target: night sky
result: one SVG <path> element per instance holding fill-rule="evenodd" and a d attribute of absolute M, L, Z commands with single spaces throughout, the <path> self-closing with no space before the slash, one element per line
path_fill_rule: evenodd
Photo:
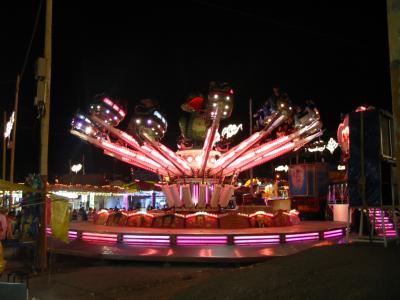
<path fill-rule="evenodd" d="M 353 1 L 279 1 L 280 5 L 261 7 L 260 1 L 239 1 L 233 4 L 224 0 L 217 5 L 207 1 L 189 1 L 185 4 L 159 4 L 155 2 L 107 1 L 106 5 L 95 1 L 55 1 L 54 2 L 53 25 L 53 54 L 49 172 L 51 177 L 69 172 L 69 161 L 78 162 L 85 153 L 87 173 L 128 173 L 128 167 L 105 156 L 93 146 L 84 143 L 69 133 L 71 118 L 77 109 L 86 110 L 93 96 L 104 91 L 128 104 L 129 113 L 140 98 L 153 97 L 159 100 L 169 122 L 169 127 L 164 142 L 175 150 L 178 133 L 177 119 L 183 113 L 179 106 L 190 92 L 207 92 L 209 80 L 228 81 L 236 91 L 235 107 L 231 119 L 225 123 L 244 123 L 243 138 L 248 132 L 248 99 L 253 98 L 254 109 L 259 108 L 271 93 L 271 86 L 278 83 L 296 104 L 302 105 L 306 99 L 313 99 L 320 110 L 327 136 L 334 136 L 341 114 L 349 112 L 362 103 L 366 103 L 389 110 L 391 106 L 385 1 L 360 1 L 357 7 Z M 2 61 L 0 71 L 0 111 L 7 110 L 10 115 L 13 107 L 16 75 L 21 71 L 29 42 L 39 1 L 18 1 L 2 7 L 1 29 Z M 21 181 L 27 173 L 38 172 L 40 125 L 33 102 L 35 83 L 33 74 L 35 58 L 43 54 L 44 8 L 22 79 L 17 142 L 16 178 Z M 125 130 L 128 119 L 118 127 Z"/>

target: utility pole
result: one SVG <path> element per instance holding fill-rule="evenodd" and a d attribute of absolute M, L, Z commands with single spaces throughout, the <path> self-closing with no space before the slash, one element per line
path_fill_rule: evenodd
<path fill-rule="evenodd" d="M 3 145 L 2 162 L 2 179 L 5 180 L 6 180 L 6 153 L 7 149 L 6 142 L 5 131 L 7 124 L 7 115 L 6 111 L 4 111 L 3 116 Z"/>
<path fill-rule="evenodd" d="M 400 162 L 400 124 L 399 126 L 400 118 L 400 6 L 397 0 L 387 0 L 387 11 L 388 31 L 389 41 L 390 63 L 391 82 L 392 100 L 392 109 L 394 121 L 394 126 L 395 152 L 397 164 Z M 400 168 L 398 164 L 396 169 L 397 177 L 396 181 L 397 189 L 400 187 Z"/>
<path fill-rule="evenodd" d="M 44 109 L 41 121 L 41 138 L 40 161 L 40 172 L 43 183 L 43 206 L 41 222 L 39 246 L 39 265 L 41 270 L 47 270 L 47 238 L 46 234 L 47 218 L 47 198 L 46 196 L 47 192 L 48 170 L 48 148 L 49 134 L 50 112 L 51 73 L 52 55 L 52 0 L 46 0 L 45 32 L 45 45 L 44 49 L 45 63 L 45 78 L 44 105 Z"/>
<path fill-rule="evenodd" d="M 12 139 L 11 146 L 12 144 L 11 152 L 10 173 L 10 181 L 14 183 L 14 172 L 15 158 L 16 138 L 17 127 L 18 111 L 19 96 L 20 84 L 20 75 L 17 75 L 16 86 L 15 98 L 14 117 L 14 125 L 12 131 Z"/>

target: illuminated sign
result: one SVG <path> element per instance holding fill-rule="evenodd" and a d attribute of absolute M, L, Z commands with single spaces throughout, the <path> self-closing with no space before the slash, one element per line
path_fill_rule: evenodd
<path fill-rule="evenodd" d="M 333 138 L 330 138 L 327 144 L 325 145 L 317 145 L 313 147 L 307 148 L 307 151 L 312 152 L 322 152 L 326 149 L 330 151 L 331 155 L 339 145 Z M 324 142 L 320 141 L 315 144 L 322 143 Z"/>
<path fill-rule="evenodd" d="M 326 150 L 327 149 L 329 150 L 332 155 L 333 153 L 338 146 L 339 144 L 332 138 L 330 138 L 326 146 Z"/>
<path fill-rule="evenodd" d="M 82 164 L 75 164 L 77 165 L 72 165 L 71 168 L 71 170 L 77 174 L 77 172 L 79 172 L 82 168 Z"/>
<path fill-rule="evenodd" d="M 325 150 L 326 146 L 324 145 L 322 146 L 318 146 L 311 148 L 306 149 L 310 152 L 323 152 Z"/>
<path fill-rule="evenodd" d="M 289 166 L 287 165 L 281 165 L 277 167 L 276 166 L 275 171 L 281 172 L 284 171 L 284 172 L 288 172 Z"/>
<path fill-rule="evenodd" d="M 9 121 L 7 122 L 6 127 L 4 133 L 4 138 L 9 138 L 12 130 L 13 128 L 14 123 L 15 119 L 15 113 L 13 112 L 11 116 Z"/>
<path fill-rule="evenodd" d="M 221 134 L 221 136 L 228 138 L 228 139 L 237 134 L 239 130 L 243 130 L 243 125 L 241 124 L 238 125 L 234 124 L 229 124 L 228 126 L 223 128 Z"/>

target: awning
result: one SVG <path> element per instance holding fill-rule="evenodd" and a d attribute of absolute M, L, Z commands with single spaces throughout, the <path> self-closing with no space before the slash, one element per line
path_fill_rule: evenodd
<path fill-rule="evenodd" d="M 35 192 L 35 189 L 32 188 L 24 184 L 12 183 L 8 181 L 0 179 L 0 191 L 20 191 L 28 193 L 31 192 Z"/>

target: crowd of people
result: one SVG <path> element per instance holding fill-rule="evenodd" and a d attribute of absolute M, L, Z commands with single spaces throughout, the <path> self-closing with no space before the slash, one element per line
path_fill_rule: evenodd
<path fill-rule="evenodd" d="M 70 220 L 73 221 L 93 221 L 94 217 L 96 214 L 97 213 L 96 208 L 93 208 L 91 207 L 87 210 L 86 211 L 84 207 L 80 207 L 79 209 L 71 209 L 70 214 Z"/>
<path fill-rule="evenodd" d="M 0 240 L 11 239 L 27 239 L 33 236 L 37 233 L 39 218 L 34 218 L 32 214 L 27 214 L 22 210 L 12 210 L 8 211 L 4 210 L 0 212 Z"/>

